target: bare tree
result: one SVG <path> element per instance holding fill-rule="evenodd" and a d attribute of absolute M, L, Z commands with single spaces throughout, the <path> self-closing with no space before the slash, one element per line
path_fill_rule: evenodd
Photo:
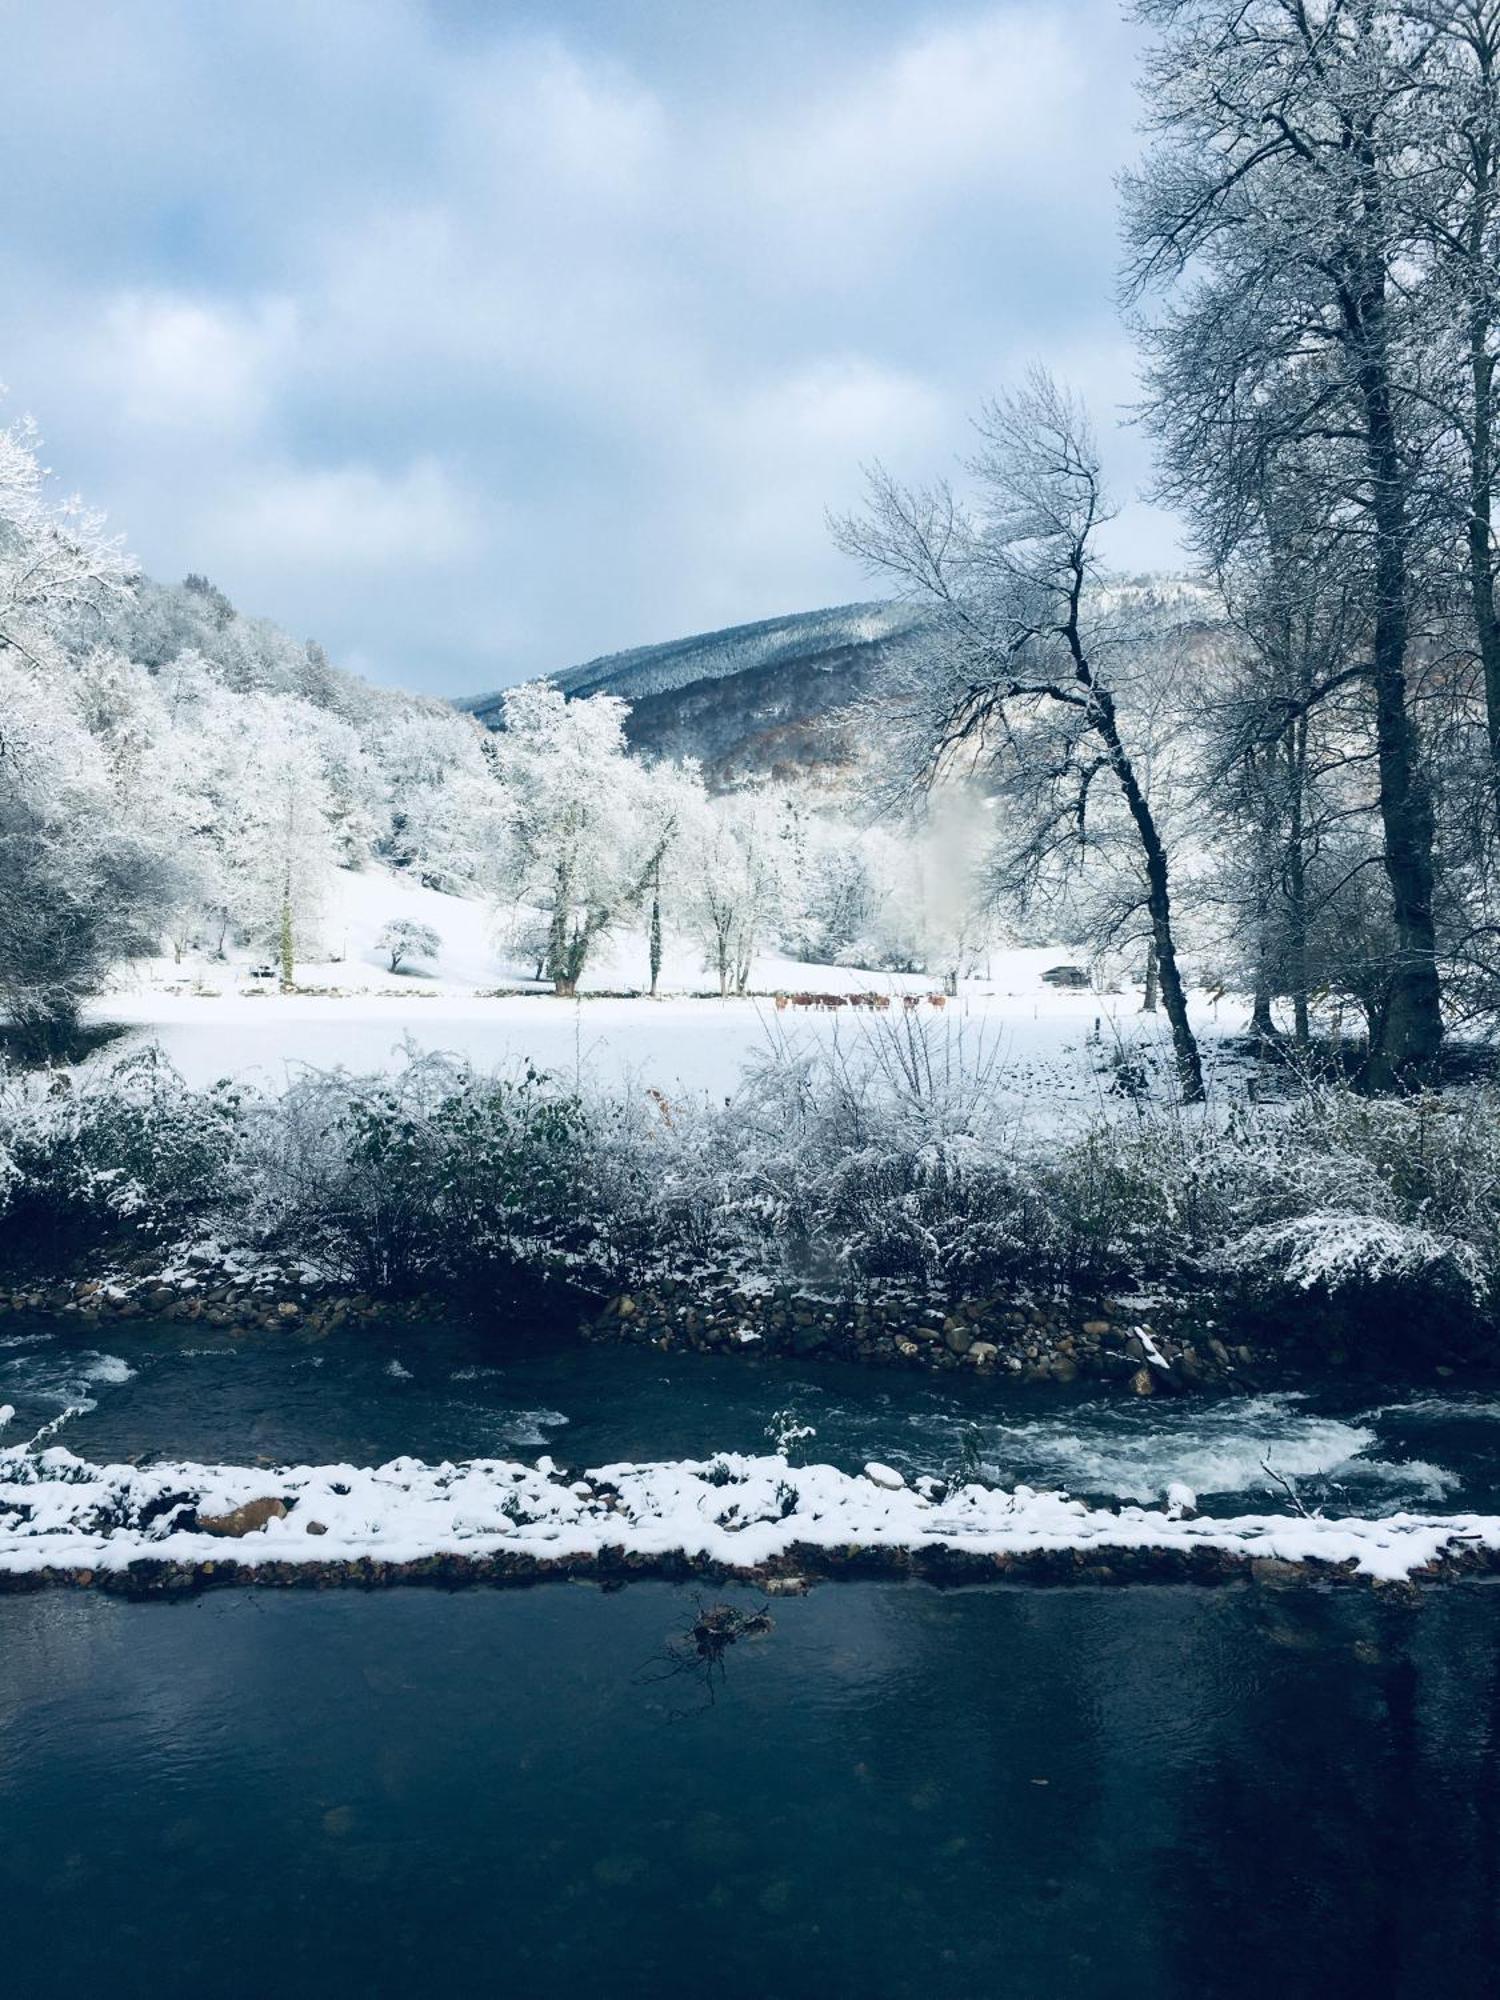
<path fill-rule="evenodd" d="M 1092 428 L 1080 402 L 1040 370 L 1020 390 L 987 404 L 976 422 L 982 447 L 968 468 L 978 485 L 979 503 L 971 513 L 947 484 L 909 491 L 877 468 L 870 477 L 867 511 L 832 523 L 841 546 L 938 612 L 931 658 L 903 704 L 909 777 L 925 788 L 963 769 L 1007 771 L 1025 795 L 1031 826 L 1028 855 L 1037 867 L 1060 840 L 1080 846 L 1088 839 L 1095 782 L 1111 786 L 1135 845 L 1163 1005 L 1170 1025 L 1183 1099 L 1201 1101 L 1204 1080 L 1177 955 L 1166 846 L 1137 759 L 1128 748 L 1107 659 L 1118 647 L 1098 558 L 1098 534 L 1111 517 Z"/>
<path fill-rule="evenodd" d="M 1500 335 L 1500 0 L 1404 0 L 1402 11 L 1424 40 L 1426 92 L 1433 106 L 1401 189 L 1404 211 L 1421 254 L 1423 342 L 1431 366 L 1430 402 L 1457 451 L 1449 488 L 1482 680 L 1493 804 L 1500 813 L 1500 610 L 1497 606 L 1497 551 L 1494 519 L 1497 439 L 1497 339 Z"/>
<path fill-rule="evenodd" d="M 1166 450 L 1168 493 L 1198 511 L 1205 536 L 1232 548 L 1250 487 L 1225 471 L 1259 472 L 1273 456 L 1297 456 L 1301 477 L 1321 480 L 1346 541 L 1368 568 L 1370 619 L 1365 674 L 1371 691 L 1384 861 L 1398 940 L 1369 1077 L 1379 1085 L 1422 1076 L 1441 1048 L 1442 1022 L 1434 913 L 1434 815 L 1408 686 L 1424 448 L 1431 431 L 1430 407 L 1420 393 L 1412 306 L 1402 277 L 1410 245 L 1399 224 L 1410 151 L 1434 110 L 1427 66 L 1432 38 L 1384 0 L 1137 0 L 1138 15 L 1161 32 L 1146 78 L 1156 141 L 1143 171 L 1126 182 L 1131 297 L 1175 287 L 1174 300 L 1148 333 L 1153 365 L 1152 420 Z"/>

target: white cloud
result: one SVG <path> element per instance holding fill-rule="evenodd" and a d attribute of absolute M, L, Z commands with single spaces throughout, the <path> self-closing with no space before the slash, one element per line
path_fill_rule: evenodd
<path fill-rule="evenodd" d="M 390 475 L 361 464 L 334 468 L 268 470 L 236 490 L 203 523 L 205 535 L 225 562 L 325 573 L 342 578 L 383 573 L 395 564 L 404 572 L 452 570 L 480 555 L 485 543 L 482 508 L 430 457 Z"/>
<path fill-rule="evenodd" d="M 263 422 L 270 404 L 273 370 L 290 356 L 297 336 L 297 313 L 289 300 L 266 300 L 229 308 L 182 295 L 133 293 L 117 297 L 105 304 L 94 363 L 108 391 L 117 396 L 125 422 L 138 429 L 250 434 Z"/>
<path fill-rule="evenodd" d="M 512 9 L 451 10 L 416 0 L 328 0 L 315 9 L 120 0 L 97 39 L 81 0 L 27 12 L 0 80 L 0 169 L 14 195 L 0 257 L 9 333 L 0 371 L 41 420 L 63 479 L 109 509 L 152 570 L 208 569 L 240 601 L 394 674 L 451 689 L 523 675 L 620 644 L 861 594 L 869 585 L 828 543 L 823 514 L 857 498 L 860 464 L 878 455 L 912 479 L 946 471 L 968 442 L 964 413 L 1040 353 L 1093 394 L 1102 425 L 1131 392 L 1129 354 L 1111 315 L 1111 178 L 1133 114 L 1117 0 L 919 0 L 886 8 L 757 0 L 753 32 L 742 10 L 685 9 L 670 33 L 653 11 L 554 4 L 544 34 L 517 29 Z M 1110 448 L 1118 486 L 1145 472 L 1139 436 Z M 1133 547 L 1169 535 L 1144 514 Z"/>

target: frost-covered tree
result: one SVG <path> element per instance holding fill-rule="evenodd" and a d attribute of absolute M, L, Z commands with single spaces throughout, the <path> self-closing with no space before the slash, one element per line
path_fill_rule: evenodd
<path fill-rule="evenodd" d="M 411 919 L 393 919 L 384 924 L 375 938 L 375 947 L 387 957 L 389 968 L 394 974 L 409 959 L 436 960 L 441 948 L 441 940 L 435 928 Z"/>
<path fill-rule="evenodd" d="M 501 867 L 513 905 L 537 913 L 546 932 L 540 955 L 544 974 L 560 997 L 572 996 L 596 948 L 627 915 L 638 909 L 649 889 L 661 838 L 643 813 L 641 768 L 626 751 L 623 729 L 627 704 L 606 695 L 570 702 L 556 686 L 538 681 L 507 692 L 503 725 L 492 750 L 492 765 L 509 813 L 508 839 Z"/>
<path fill-rule="evenodd" d="M 1143 169 L 1126 188 L 1135 298 L 1167 297 L 1149 327 L 1153 424 L 1164 450 L 1167 492 L 1193 514 L 1200 538 L 1222 552 L 1233 546 L 1268 465 L 1294 463 L 1300 480 L 1321 485 L 1325 514 L 1341 519 L 1343 549 L 1365 564 L 1370 621 L 1362 663 L 1369 694 L 1385 867 L 1397 941 L 1370 1074 L 1377 1083 L 1422 1075 L 1437 1055 L 1442 1033 L 1435 911 L 1434 817 L 1413 695 L 1413 621 L 1420 594 L 1422 537 L 1434 507 L 1428 471 L 1435 425 L 1425 375 L 1420 275 L 1407 203 L 1408 180 L 1442 108 L 1426 87 L 1431 38 L 1408 7 L 1381 0 L 1137 0 L 1137 13 L 1158 35 L 1147 65 L 1146 96 L 1155 139 Z"/>
<path fill-rule="evenodd" d="M 788 908 L 794 877 L 793 854 L 785 798 L 771 790 L 730 794 L 712 801 L 709 812 L 698 822 L 694 844 L 686 865 L 682 909 L 684 926 L 701 946 L 723 996 L 747 991 L 756 950 L 773 934 Z"/>
<path fill-rule="evenodd" d="M 699 850 L 703 826 L 710 807 L 697 767 L 660 761 L 644 766 L 640 774 L 639 807 L 646 882 L 645 901 L 650 996 L 656 997 L 662 969 L 666 929 L 685 899 L 683 876 Z"/>
<path fill-rule="evenodd" d="M 386 825 L 377 847 L 395 866 L 416 876 L 424 885 L 455 894 L 473 893 L 491 885 L 505 827 L 504 806 L 488 766 L 485 734 L 474 720 L 438 706 L 415 703 L 383 720 L 373 736 L 372 754 L 382 779 Z"/>
<path fill-rule="evenodd" d="M 123 782 L 145 751 L 142 688 L 125 663 L 96 656 L 91 675 L 76 673 L 58 632 L 71 620 L 96 619 L 129 584 L 129 564 L 98 518 L 71 502 L 53 502 L 31 426 L 0 427 L 0 1003 L 25 1044 L 40 1054 L 65 1046 L 84 1000 L 99 988 L 118 959 L 147 951 L 177 891 L 177 873 L 140 785 Z M 119 715 L 111 718 L 99 696 L 112 679 L 121 694 Z"/>
<path fill-rule="evenodd" d="M 967 468 L 979 491 L 968 507 L 948 483 L 908 490 L 877 468 L 865 512 L 834 523 L 836 536 L 849 552 L 932 609 L 937 627 L 932 655 L 903 693 L 897 716 L 906 749 L 905 778 L 922 789 L 979 773 L 1006 784 L 1013 808 L 1027 823 L 1020 854 L 1034 880 L 1066 849 L 1082 852 L 1102 804 L 1128 850 L 1138 901 L 1146 915 L 1184 1099 L 1202 1099 L 1202 1070 L 1177 952 L 1168 850 L 1148 777 L 1157 706 L 1153 683 L 1165 660 L 1159 632 L 1144 646 L 1138 624 L 1123 624 L 1101 569 L 1097 538 L 1110 517 L 1099 455 L 1085 409 L 1041 370 L 1023 388 L 988 405 L 977 420 L 982 449 Z"/>

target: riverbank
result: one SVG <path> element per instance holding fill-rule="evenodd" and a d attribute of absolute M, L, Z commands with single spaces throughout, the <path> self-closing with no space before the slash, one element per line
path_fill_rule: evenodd
<path fill-rule="evenodd" d="M 1334 1342 L 1306 1339 L 1293 1352 L 1244 1340 L 1210 1311 L 1210 1303 L 1156 1301 L 1149 1312 L 1111 1300 L 1091 1302 L 994 1298 L 941 1303 L 897 1287 L 858 1299 L 826 1299 L 790 1284 L 749 1291 L 731 1283 L 673 1282 L 602 1298 L 561 1277 L 536 1277 L 524 1295 L 538 1323 L 559 1338 L 650 1349 L 779 1357 L 790 1362 L 835 1362 L 939 1375 L 964 1374 L 1031 1385 L 1094 1383 L 1134 1396 L 1250 1391 L 1306 1374 L 1310 1364 L 1341 1372 L 1352 1358 Z M 387 1297 L 293 1276 L 264 1264 L 216 1263 L 207 1254 L 190 1269 L 148 1258 L 104 1263 L 104 1276 L 48 1277 L 0 1288 L 0 1324 L 19 1314 L 90 1326 L 144 1320 L 225 1330 L 233 1336 L 269 1332 L 315 1339 L 350 1325 L 408 1324 L 455 1314 L 491 1322 L 497 1301 L 435 1294 Z"/>
<path fill-rule="evenodd" d="M 1500 1516 L 1473 1513 L 1330 1517 L 1310 1512 L 1200 1515 L 1194 1493 L 1176 1482 L 1162 1505 L 1105 1507 L 1019 1483 L 1010 1489 L 962 1475 L 908 1477 L 877 1460 L 853 1474 L 827 1464 L 793 1465 L 785 1454 L 718 1453 L 707 1459 L 611 1464 L 579 1472 L 559 1467 L 552 1457 L 431 1462 L 403 1456 L 379 1465 L 94 1464 L 50 1440 L 57 1426 L 0 1453 L 0 1575 L 8 1589 L 62 1584 L 157 1596 L 242 1581 L 275 1584 L 528 1583 L 551 1579 L 740 1581 L 783 1592 L 813 1579 L 882 1576 L 951 1583 L 1007 1581 L 1050 1583 L 1288 1581 L 1397 1583 L 1500 1571 Z"/>

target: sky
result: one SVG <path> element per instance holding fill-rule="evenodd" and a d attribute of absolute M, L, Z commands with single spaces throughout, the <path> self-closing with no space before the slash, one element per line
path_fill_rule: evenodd
<path fill-rule="evenodd" d="M 869 461 L 916 481 L 955 469 L 975 404 L 1041 360 L 1092 399 L 1118 500 L 1112 557 L 1133 570 L 1178 560 L 1173 520 L 1144 501 L 1150 457 L 1126 414 L 1137 391 L 1133 354 L 1116 316 L 1116 172 L 1135 152 L 1135 31 L 1113 0 L 147 0 L 0 0 L 0 420 L 34 415 L 61 488 L 103 508 L 149 574 L 206 573 L 244 609 L 270 617 L 372 679 L 451 695 L 486 690 L 635 644 L 883 593 L 830 544 L 825 515 L 857 503 Z"/>

